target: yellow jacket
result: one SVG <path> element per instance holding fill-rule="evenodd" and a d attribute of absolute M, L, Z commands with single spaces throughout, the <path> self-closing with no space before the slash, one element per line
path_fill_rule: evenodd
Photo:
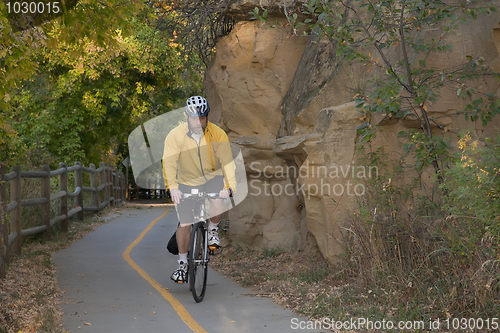
<path fill-rule="evenodd" d="M 177 189 L 179 183 L 190 186 L 196 186 L 201 185 L 218 175 L 223 175 L 226 190 L 230 188 L 236 193 L 235 164 L 233 158 L 227 134 L 219 127 L 208 121 L 204 133 L 198 142 L 190 135 L 187 123 L 181 124 L 172 130 L 167 136 L 165 142 L 162 162 L 163 166 L 163 174 L 166 186 L 169 190 Z"/>

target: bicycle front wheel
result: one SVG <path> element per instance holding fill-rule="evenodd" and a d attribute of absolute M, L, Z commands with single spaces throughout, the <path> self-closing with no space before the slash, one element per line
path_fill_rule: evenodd
<path fill-rule="evenodd" d="M 194 224 L 191 235 L 189 258 L 189 274 L 188 272 L 190 287 L 194 300 L 198 303 L 203 300 L 206 289 L 207 276 L 208 264 L 207 266 L 208 257 L 205 236 L 205 230 L 202 222 Z"/>

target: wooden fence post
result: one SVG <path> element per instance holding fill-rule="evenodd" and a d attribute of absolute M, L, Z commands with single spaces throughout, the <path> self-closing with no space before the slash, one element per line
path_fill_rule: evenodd
<path fill-rule="evenodd" d="M 126 169 L 125 184 L 126 182 L 125 190 L 126 190 L 125 194 L 125 198 L 130 201 L 131 200 L 130 196 L 129 185 L 129 174 L 130 156 L 127 160 Z"/>
<path fill-rule="evenodd" d="M 6 216 L 7 204 L 6 191 L 4 179 L 5 179 L 5 174 L 4 167 L 0 164 L 0 279 L 4 278 L 6 274 L 6 270 L 5 268 L 8 263 L 8 254 L 9 250 L 8 243 L 8 229 Z"/>
<path fill-rule="evenodd" d="M 79 194 L 77 195 L 76 200 L 76 205 L 77 205 L 83 209 L 76 214 L 78 214 L 78 218 L 81 222 L 82 221 L 84 220 L 83 201 L 83 186 L 82 171 L 82 167 L 81 169 L 82 163 L 78 161 L 73 164 L 76 166 L 80 166 L 80 168 L 79 169 L 75 171 L 75 188 L 76 190 L 79 186 L 81 190 Z"/>
<path fill-rule="evenodd" d="M 121 194 L 122 201 L 123 203 L 127 200 L 126 196 L 125 187 L 125 175 L 122 171 L 120 172 L 121 176 L 120 180 Z"/>
<path fill-rule="evenodd" d="M 119 198 L 116 188 L 117 184 L 117 178 L 118 176 L 115 172 L 114 175 L 112 170 L 112 176 L 113 182 L 112 180 L 113 185 L 112 190 L 113 188 L 113 196 L 115 199 L 113 205 L 115 206 L 119 205 L 116 203 L 118 203 L 117 199 Z"/>
<path fill-rule="evenodd" d="M 101 185 L 107 183 L 107 175 L 106 166 L 104 162 L 100 162 L 99 164 L 99 168 L 102 168 L 102 171 L 100 172 L 101 176 Z M 102 193 L 103 193 L 103 202 L 108 202 L 109 205 L 108 194 L 108 186 L 105 186 Z"/>
<path fill-rule="evenodd" d="M 107 199 L 108 205 L 107 205 L 110 209 L 111 205 L 111 198 L 112 194 L 110 190 L 109 182 L 111 181 L 108 164 L 106 163 L 105 162 L 106 178 L 106 186 L 105 190 L 107 193 Z"/>
<path fill-rule="evenodd" d="M 117 194 L 120 199 L 120 205 L 121 205 L 123 200 L 122 193 L 122 189 L 121 184 L 122 174 L 120 170 L 117 170 L 117 187 L 120 187 L 117 190 Z"/>
<path fill-rule="evenodd" d="M 121 182 L 122 192 L 122 200 L 124 201 L 128 200 L 127 193 L 127 185 L 128 185 L 125 180 L 125 176 L 122 172 Z"/>
<path fill-rule="evenodd" d="M 99 212 L 99 202 L 97 188 L 97 176 L 95 172 L 91 172 L 90 175 L 90 179 L 91 187 L 95 189 L 97 191 L 93 192 L 92 193 L 92 201 L 94 206 L 97 207 L 97 212 Z M 96 168 L 94 164 L 91 164 L 89 165 L 90 169 L 95 170 Z"/>
<path fill-rule="evenodd" d="M 112 181 L 111 182 L 111 189 L 112 197 L 116 199 L 115 182 L 116 184 L 116 174 L 113 174 L 113 170 L 111 164 L 110 165 L 110 173 Z M 112 205 L 113 207 L 117 206 L 116 201 L 117 200 L 113 200 Z"/>
<path fill-rule="evenodd" d="M 112 195 L 111 195 L 114 199 L 112 204 L 113 206 L 117 206 L 117 202 L 116 199 L 117 199 L 115 187 L 116 179 L 116 174 L 114 174 L 110 164 L 111 183 L 111 187 L 110 187 Z"/>
<path fill-rule="evenodd" d="M 41 219 L 42 225 L 46 225 L 47 229 L 44 233 L 44 237 L 48 239 L 52 238 L 51 237 L 50 226 L 50 207 L 51 203 L 50 198 L 50 167 L 47 165 L 42 165 L 40 170 L 48 173 L 47 177 L 41 178 L 41 197 L 47 199 L 46 203 L 41 204 Z"/>
<path fill-rule="evenodd" d="M 11 201 L 12 202 L 16 200 L 17 204 L 16 208 L 11 211 L 11 232 L 16 232 L 17 236 L 13 243 L 11 247 L 11 253 L 17 254 L 21 254 L 22 239 L 21 235 L 22 227 L 21 223 L 22 211 L 22 207 L 21 202 L 22 198 L 21 185 L 21 166 L 14 166 L 10 169 L 17 174 L 15 178 L 10 181 Z"/>
<path fill-rule="evenodd" d="M 67 217 L 68 212 L 67 199 L 68 189 L 67 184 L 68 186 L 67 164 L 63 162 L 59 163 L 59 168 L 63 168 L 67 170 L 66 171 L 60 175 L 59 180 L 60 178 L 60 191 L 65 191 L 67 195 L 65 195 L 58 200 L 60 200 L 59 211 L 59 215 L 66 215 Z M 65 233 L 68 232 L 68 217 L 65 218 L 65 219 L 61 221 L 61 231 Z"/>
<path fill-rule="evenodd" d="M 107 167 L 107 172 L 108 178 L 107 176 L 108 182 L 108 190 L 109 195 L 108 197 L 109 201 L 109 205 L 110 209 L 113 205 L 114 207 L 114 201 L 113 180 L 113 176 L 111 166 L 108 162 Z"/>
<path fill-rule="evenodd" d="M 128 200 L 128 194 L 127 196 L 128 189 L 128 185 L 125 180 L 125 176 L 126 175 L 122 174 L 122 186 L 121 184 L 122 190 L 122 198 L 124 201 Z"/>
<path fill-rule="evenodd" d="M 122 203 L 123 199 L 122 195 L 121 178 L 122 178 L 121 171 L 117 170 L 117 177 L 116 181 L 117 187 L 119 187 L 116 192 L 117 192 L 117 195 L 120 200 L 120 206 Z"/>

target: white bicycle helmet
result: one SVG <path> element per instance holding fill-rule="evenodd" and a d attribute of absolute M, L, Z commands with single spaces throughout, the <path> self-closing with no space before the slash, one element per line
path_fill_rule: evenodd
<path fill-rule="evenodd" d="M 209 113 L 210 109 L 207 101 L 204 97 L 198 96 L 193 96 L 189 98 L 188 98 L 186 102 L 185 109 L 186 114 L 190 117 L 200 117 L 207 116 Z"/>

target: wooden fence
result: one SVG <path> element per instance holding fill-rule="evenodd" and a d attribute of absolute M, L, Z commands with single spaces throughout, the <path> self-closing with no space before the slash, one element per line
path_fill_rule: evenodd
<path fill-rule="evenodd" d="M 50 239 L 50 228 L 59 222 L 62 232 L 68 232 L 68 218 L 75 215 L 79 220 L 83 220 L 85 211 L 92 211 L 97 212 L 107 206 L 119 205 L 125 198 L 126 193 L 125 178 L 120 172 L 113 172 L 110 166 L 101 161 L 97 170 L 92 163 L 88 168 L 83 166 L 80 162 L 75 162 L 74 166 L 67 167 L 66 163 L 60 163 L 58 170 L 51 171 L 48 166 L 42 166 L 40 171 L 21 171 L 20 166 L 14 166 L 8 174 L 0 165 L 0 278 L 5 276 L 5 266 L 9 261 L 10 253 L 21 254 L 22 241 L 23 237 L 40 233 L 45 237 Z M 41 225 L 33 228 L 22 230 L 22 208 L 31 205 L 41 205 Z M 21 182 L 22 178 L 41 178 L 41 198 L 22 200 Z M 60 186 L 58 193 L 50 194 L 50 178 L 58 176 Z M 58 215 L 50 220 L 51 202 L 60 198 Z M 68 172 L 74 172 L 75 184 L 75 192 L 68 193 Z M 84 208 L 83 192 L 91 192 L 92 198 L 92 206 Z M 83 172 L 90 173 L 90 187 L 83 186 Z M 74 209 L 68 210 L 67 198 L 75 198 L 76 204 Z M 10 186 L 10 203 L 7 198 L 6 181 Z M 97 173 L 100 173 L 101 184 L 97 185 Z M 101 190 L 103 195 L 103 201 L 100 203 L 99 194 Z M 7 220 L 7 214 L 10 214 L 10 229 Z"/>

